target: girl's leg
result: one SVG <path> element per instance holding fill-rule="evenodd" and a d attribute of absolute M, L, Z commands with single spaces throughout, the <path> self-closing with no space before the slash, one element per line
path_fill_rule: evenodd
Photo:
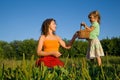
<path fill-rule="evenodd" d="M 100 57 L 97 57 L 97 61 L 99 66 L 101 66 L 102 62 Z"/>

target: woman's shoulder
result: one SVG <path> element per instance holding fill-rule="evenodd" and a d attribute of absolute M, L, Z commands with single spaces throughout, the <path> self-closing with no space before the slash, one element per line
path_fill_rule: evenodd
<path fill-rule="evenodd" d="M 58 41 L 59 40 L 62 38 L 60 36 L 56 35 L 55 35 Z"/>
<path fill-rule="evenodd" d="M 45 38 L 45 35 L 41 35 L 40 37 Z"/>
<path fill-rule="evenodd" d="M 41 35 L 39 38 L 39 40 L 51 40 L 51 38 L 47 38 L 45 35 Z M 55 38 L 58 40 L 62 39 L 61 38 L 60 36 L 56 35 L 55 34 Z"/>
<path fill-rule="evenodd" d="M 45 39 L 45 35 L 41 35 L 39 38 L 39 40 L 44 40 Z"/>

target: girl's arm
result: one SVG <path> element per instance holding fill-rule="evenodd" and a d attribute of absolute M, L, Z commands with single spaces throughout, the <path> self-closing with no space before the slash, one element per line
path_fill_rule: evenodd
<path fill-rule="evenodd" d="M 81 25 L 82 26 L 83 26 L 90 31 L 93 31 L 94 29 L 94 27 L 92 26 L 89 27 L 85 24 L 87 23 L 82 22 Z"/>

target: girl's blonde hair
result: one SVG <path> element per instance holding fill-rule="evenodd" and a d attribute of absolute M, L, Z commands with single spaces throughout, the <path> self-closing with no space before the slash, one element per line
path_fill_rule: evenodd
<path fill-rule="evenodd" d="M 89 19 L 91 15 L 95 17 L 96 19 L 97 17 L 97 21 L 100 25 L 100 21 L 101 17 L 100 19 L 100 13 L 97 11 L 91 11 L 93 12 L 89 13 L 88 17 Z"/>

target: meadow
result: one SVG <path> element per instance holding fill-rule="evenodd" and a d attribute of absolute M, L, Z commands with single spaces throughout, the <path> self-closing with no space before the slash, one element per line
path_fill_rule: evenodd
<path fill-rule="evenodd" d="M 65 66 L 63 67 L 57 67 L 57 66 L 53 68 L 48 68 L 42 65 L 40 66 L 42 67 L 36 67 L 35 64 L 35 60 L 34 55 L 32 56 L 30 60 L 26 60 L 24 54 L 22 60 L 14 60 L 16 59 L 10 60 L 0 59 L 0 80 L 120 80 L 120 57 L 118 56 L 108 56 L 102 57 L 102 61 L 103 63 L 101 67 L 97 65 L 96 60 L 95 63 L 92 63 L 84 57 L 79 57 L 73 58 L 75 57 L 68 58 L 70 57 L 61 58 L 61 60 L 65 62 Z"/>

